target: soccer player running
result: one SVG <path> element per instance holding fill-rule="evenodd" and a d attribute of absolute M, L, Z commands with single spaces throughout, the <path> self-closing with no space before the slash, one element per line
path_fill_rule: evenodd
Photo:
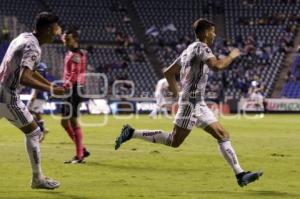
<path fill-rule="evenodd" d="M 156 117 L 159 112 L 163 112 L 164 116 L 168 117 L 168 113 L 166 105 L 167 105 L 167 101 L 166 99 L 168 91 L 168 86 L 169 86 L 167 81 L 164 77 L 157 82 L 157 83 L 155 91 L 156 105 L 156 106 L 149 115 L 149 117 L 153 118 Z"/>
<path fill-rule="evenodd" d="M 40 45 L 52 42 L 55 36 L 61 34 L 61 28 L 58 23 L 59 18 L 56 16 L 48 12 L 41 12 L 36 17 L 34 33 L 26 32 L 21 34 L 11 42 L 0 67 L 0 118 L 4 117 L 25 134 L 26 141 L 25 144 L 30 161 L 32 170 L 32 180 L 31 187 L 35 189 L 54 189 L 60 186 L 59 182 L 43 175 L 41 164 L 39 140 L 42 134 L 41 130 L 34 120 L 32 115 L 24 104 L 20 99 L 20 84 L 44 91 L 51 92 L 56 95 L 62 95 L 65 93 L 65 89 L 61 87 L 51 85 L 49 81 L 42 77 L 38 72 L 34 71 L 40 62 L 41 54 L 41 50 Z"/>
<path fill-rule="evenodd" d="M 160 130 L 136 130 L 129 125 L 125 125 L 122 130 L 120 135 L 116 140 L 115 149 L 119 148 L 121 144 L 132 138 L 138 138 L 150 142 L 163 144 L 172 147 L 179 147 L 190 133 L 193 126 L 201 128 L 213 136 L 217 140 L 221 152 L 224 158 L 233 170 L 236 176 L 238 184 L 242 187 L 258 179 L 262 174 L 262 172 L 245 172 L 240 165 L 235 152 L 232 146 L 229 138 L 229 134 L 221 125 L 207 106 L 204 100 L 205 89 L 208 77 L 209 69 L 218 70 L 226 69 L 234 59 L 240 55 L 240 51 L 237 49 L 232 50 L 228 56 L 221 60 L 217 60 L 210 48 L 215 36 L 215 27 L 214 23 L 206 19 L 201 18 L 194 22 L 193 27 L 197 40 L 188 46 L 176 60 L 176 61 L 165 70 L 164 74 L 169 83 L 169 87 L 176 98 L 179 94 L 179 108 L 174 121 L 173 133 L 167 133 Z M 175 77 L 180 72 L 181 93 L 179 93 Z"/>
<path fill-rule="evenodd" d="M 40 128 L 43 133 L 43 134 L 40 141 L 41 143 L 45 138 L 46 134 L 49 132 L 47 128 L 45 128 L 44 123 L 44 121 L 42 117 L 43 111 L 44 113 L 43 107 L 46 103 L 48 99 L 48 93 L 44 91 L 41 91 L 36 89 L 32 89 L 32 95 L 30 100 L 27 106 L 29 110 L 34 116 L 36 122 Z M 41 62 L 37 68 L 36 71 L 39 72 L 46 80 L 47 78 L 48 73 L 47 72 L 47 68 L 46 64 Z"/>
<path fill-rule="evenodd" d="M 83 94 L 82 89 L 85 82 L 85 78 L 87 63 L 87 51 L 79 48 L 79 35 L 77 29 L 71 28 L 65 31 L 62 39 L 65 46 L 68 50 L 64 60 L 64 72 L 63 77 L 64 83 L 64 87 L 68 89 L 72 92 L 70 96 L 64 101 L 68 104 L 64 104 L 62 108 L 62 115 L 61 124 L 71 139 L 74 143 L 76 148 L 76 155 L 71 159 L 64 162 L 65 163 L 77 164 L 78 163 L 84 163 L 84 158 L 88 157 L 90 154 L 86 149 L 83 144 L 83 134 L 78 120 L 79 114 L 79 104 L 83 101 L 82 94 Z"/>

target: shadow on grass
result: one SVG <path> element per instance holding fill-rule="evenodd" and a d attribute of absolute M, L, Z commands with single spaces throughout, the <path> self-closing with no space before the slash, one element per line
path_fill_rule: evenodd
<path fill-rule="evenodd" d="M 286 192 L 274 191 L 256 191 L 250 190 L 246 192 L 247 194 L 257 196 L 255 197 L 260 196 L 265 196 L 280 197 L 288 196 L 291 197 L 295 197 L 300 198 L 300 194 L 295 194 Z"/>
<path fill-rule="evenodd" d="M 199 171 L 199 169 L 197 168 L 190 168 L 192 169 L 184 168 L 180 168 L 176 167 L 172 168 L 168 167 L 158 167 L 154 165 L 152 166 L 148 165 L 142 166 L 144 165 L 136 165 L 128 163 L 124 164 L 110 163 L 106 162 L 104 163 L 98 162 L 94 162 L 90 161 L 85 164 L 87 166 L 94 166 L 103 167 L 111 169 L 122 170 L 134 170 L 132 171 L 138 170 L 142 170 L 149 171 L 149 170 L 153 171 L 157 170 L 158 171 L 166 171 L 170 172 L 171 171 L 182 172 Z"/>
<path fill-rule="evenodd" d="M 219 190 L 221 191 L 215 190 L 208 190 L 206 191 L 193 191 L 190 193 L 195 193 L 213 195 L 217 194 L 219 195 L 223 195 L 224 198 L 232 198 L 230 197 L 239 198 L 253 198 L 257 199 L 264 198 L 298 198 L 296 199 L 300 198 L 300 194 L 288 193 L 289 192 L 271 191 L 257 191 L 253 190 L 239 191 L 229 191 Z"/>
<path fill-rule="evenodd" d="M 85 197 L 78 195 L 67 194 L 63 192 L 54 190 L 33 190 L 32 192 L 26 191 L 15 191 L 15 195 L 11 193 L 11 191 L 5 192 L 7 191 L 1 191 L 0 194 L 0 199 L 17 199 L 15 198 L 22 199 L 31 199 L 36 198 L 41 199 L 45 198 L 50 199 L 92 199 L 89 197 Z M 22 194 L 22 196 L 16 196 L 16 195 L 20 195 L 18 194 Z M 2 197 L 1 196 L 2 194 L 6 196 Z M 96 197 L 100 199 L 102 197 Z M 26 195 L 30 195 L 31 196 L 26 196 Z M 95 199 L 94 197 L 93 199 Z"/>
<path fill-rule="evenodd" d="M 53 196 L 54 199 L 92 199 L 89 197 L 85 197 L 78 195 L 67 194 L 63 192 L 55 191 L 54 192 L 48 191 L 42 191 L 38 193 L 42 194 L 47 195 L 46 198 L 49 198 Z"/>
<path fill-rule="evenodd" d="M 253 198 L 257 199 L 268 198 L 294 198 L 296 199 L 300 197 L 300 194 L 295 194 L 286 192 L 274 191 L 257 191 L 253 190 L 239 191 L 209 190 L 205 191 L 198 190 L 200 191 L 190 191 L 189 194 L 195 193 L 198 194 L 213 195 L 216 197 L 222 195 L 222 198 Z M 32 196 L 26 196 L 27 193 L 28 195 L 28 191 L 23 191 L 25 195 L 17 198 L 21 199 L 43 198 L 54 199 L 102 199 L 102 197 L 100 196 L 86 197 L 79 195 L 67 194 L 63 192 L 57 191 L 38 190 L 33 193 L 29 194 Z M 5 199 L 12 199 L 16 199 L 16 196 L 12 196 L 10 197 L 11 192 L 1 191 L 0 193 L 0 199 L 4 199 L 1 195 L 6 193 Z M 177 197 L 181 197 L 181 194 L 171 194 L 167 196 Z M 22 193 L 22 191 L 17 191 L 18 194 Z"/>

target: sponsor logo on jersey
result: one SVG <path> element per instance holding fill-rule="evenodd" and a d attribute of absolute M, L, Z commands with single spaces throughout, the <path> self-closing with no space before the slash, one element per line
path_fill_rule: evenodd
<path fill-rule="evenodd" d="M 32 55 L 31 58 L 32 61 L 36 61 L 37 57 L 36 55 Z"/>

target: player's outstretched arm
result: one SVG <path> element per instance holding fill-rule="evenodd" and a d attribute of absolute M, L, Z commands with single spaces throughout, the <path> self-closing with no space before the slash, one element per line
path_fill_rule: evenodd
<path fill-rule="evenodd" d="M 177 95 L 178 97 L 179 89 L 177 85 L 176 79 L 176 75 L 180 73 L 181 66 L 176 61 L 172 64 L 163 72 L 165 77 L 167 80 L 169 85 L 169 89 L 173 94 L 173 95 L 176 99 Z"/>
<path fill-rule="evenodd" d="M 50 92 L 54 92 L 54 94 L 58 95 L 62 95 L 66 92 L 64 88 L 55 86 L 51 89 L 52 86 L 51 85 L 47 80 L 46 84 L 45 82 L 40 80 L 35 74 L 35 72 L 26 67 L 24 67 L 24 68 L 21 75 L 20 82 L 22 85 L 26 86 L 40 90 Z"/>
<path fill-rule="evenodd" d="M 239 49 L 236 48 L 232 50 L 229 55 L 224 58 L 220 60 L 218 60 L 214 57 L 207 60 L 207 64 L 211 69 L 216 70 L 220 70 L 224 69 L 230 65 L 234 59 L 236 59 L 239 55 L 240 57 L 240 53 Z"/>
<path fill-rule="evenodd" d="M 33 77 L 38 80 L 48 85 L 51 85 L 51 83 L 38 72 L 36 71 L 33 72 Z"/>

